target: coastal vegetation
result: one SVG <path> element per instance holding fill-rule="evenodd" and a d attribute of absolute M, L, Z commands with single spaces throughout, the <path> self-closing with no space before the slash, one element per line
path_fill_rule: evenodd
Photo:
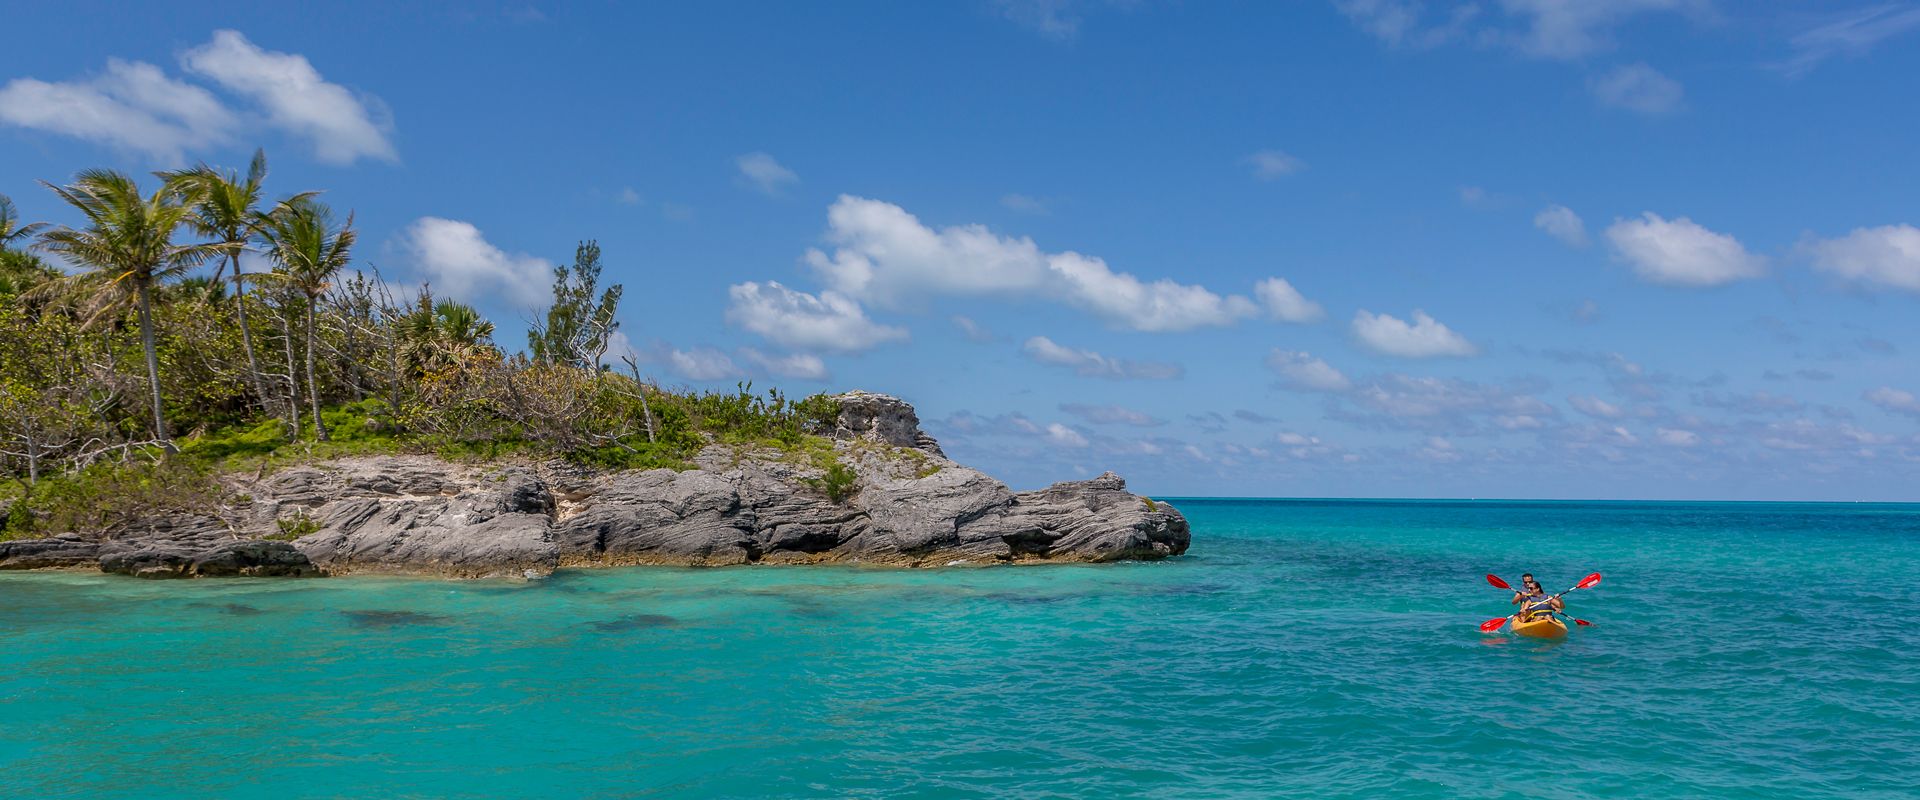
<path fill-rule="evenodd" d="M 28 223 L 13 199 L 0 195 L 0 525 L 0 539 L 105 528 L 138 514 L 219 502 L 218 474 L 343 455 L 420 452 L 455 458 L 558 457 L 604 468 L 685 468 L 710 443 L 779 450 L 820 469 L 819 488 L 840 503 L 857 477 L 820 437 L 836 423 L 838 404 L 823 394 L 798 400 L 745 383 L 721 393 L 661 387 L 631 355 L 607 363 L 623 285 L 601 286 L 602 250 L 593 240 L 578 243 L 572 263 L 555 268 L 551 305 L 528 333 L 525 352 L 501 346 L 494 323 L 461 299 L 438 296 L 430 286 L 398 287 L 356 256 L 355 216 L 339 213 L 312 190 L 269 198 L 265 154 L 256 154 L 243 174 L 207 166 L 154 174 L 150 183 L 112 170 L 91 169 L 46 188 L 77 224 Z"/>

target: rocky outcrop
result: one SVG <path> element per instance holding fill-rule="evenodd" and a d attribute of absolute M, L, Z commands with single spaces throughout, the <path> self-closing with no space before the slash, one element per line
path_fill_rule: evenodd
<path fill-rule="evenodd" d="M 0 568 L 76 567 L 96 563 L 104 571 L 147 577 L 408 573 L 460 577 L 537 577 L 560 567 L 634 564 L 717 565 L 837 562 L 909 566 L 1166 558 L 1185 552 L 1191 539 L 1185 518 L 1174 508 L 1131 494 L 1117 474 L 1016 494 L 996 479 L 947 459 L 921 430 L 911 405 L 890 396 L 855 392 L 842 397 L 832 457 L 854 468 L 858 481 L 836 502 L 821 488 L 819 459 L 787 453 L 712 447 L 700 454 L 695 469 L 595 472 L 563 464 L 469 465 L 426 456 L 378 456 L 327 461 L 254 479 L 230 478 L 235 497 L 247 498 L 220 516 L 172 516 L 97 539 L 70 537 L 0 543 Z"/>

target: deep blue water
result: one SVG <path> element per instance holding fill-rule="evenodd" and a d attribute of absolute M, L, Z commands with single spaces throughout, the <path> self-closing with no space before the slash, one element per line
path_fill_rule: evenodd
<path fill-rule="evenodd" d="M 575 571 L 530 584 L 392 579 L 142 581 L 88 574 L 0 574 L 0 797 L 204 798 L 649 797 L 1677 797 L 1915 798 L 1920 770 L 1920 505 L 1184 500 L 1196 532 L 1193 554 L 1164 563 L 912 571 L 816 567 Z M 1570 612 L 1596 623 L 1558 644 L 1479 634 L 1475 623 L 1507 613 L 1506 596 L 1483 583 L 1487 571 L 1513 580 L 1530 569 L 1556 590 L 1600 570 L 1604 584 L 1568 597 Z"/>

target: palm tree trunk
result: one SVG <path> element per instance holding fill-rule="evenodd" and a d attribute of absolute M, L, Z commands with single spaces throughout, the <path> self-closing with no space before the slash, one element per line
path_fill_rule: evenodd
<path fill-rule="evenodd" d="M 308 385 L 308 390 L 317 441 L 327 441 L 329 437 L 321 416 L 318 392 L 318 385 L 315 379 L 315 309 L 317 297 L 309 296 L 306 311 L 306 369 Z"/>
<path fill-rule="evenodd" d="M 155 437 L 169 453 L 178 451 L 171 442 L 164 418 L 161 387 L 159 382 L 156 343 L 152 318 L 151 295 L 149 279 L 136 279 L 139 322 L 146 366 L 149 379 L 152 416 Z"/>
<path fill-rule="evenodd" d="M 238 254 L 230 256 L 236 290 L 235 304 L 238 323 L 241 329 L 244 350 L 247 359 L 250 381 L 256 399 L 264 409 L 268 406 L 268 397 L 264 388 L 255 349 L 252 342 L 246 311 L 245 281 L 242 277 Z"/>
<path fill-rule="evenodd" d="M 295 368 L 295 355 L 296 347 L 291 330 L 291 326 L 283 304 L 280 313 L 274 314 L 282 330 L 285 356 L 286 382 L 288 386 L 287 407 L 290 430 L 289 441 L 299 441 L 301 434 L 300 413 L 298 399 L 297 372 Z"/>

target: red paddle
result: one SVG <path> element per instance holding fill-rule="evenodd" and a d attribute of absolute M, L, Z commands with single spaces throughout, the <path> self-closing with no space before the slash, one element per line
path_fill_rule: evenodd
<path fill-rule="evenodd" d="M 1603 581 L 1601 573 L 1596 572 L 1588 575 L 1573 587 L 1555 596 L 1556 598 L 1576 590 L 1588 589 L 1598 585 Z M 1505 625 L 1513 616 L 1487 620 L 1479 625 L 1479 629 L 1483 632 L 1493 632 Z M 1486 574 L 1486 579 L 1489 584 L 1499 589 L 1512 590 L 1511 585 L 1494 574 Z M 1568 616 L 1579 626 L 1586 627 L 1593 626 L 1592 622 Z"/>

